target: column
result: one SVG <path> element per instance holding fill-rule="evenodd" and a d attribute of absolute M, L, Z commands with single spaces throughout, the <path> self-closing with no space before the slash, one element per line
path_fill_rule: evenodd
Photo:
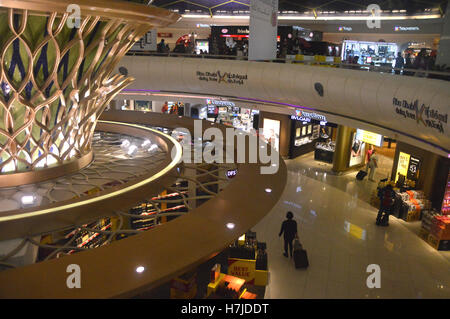
<path fill-rule="evenodd" d="M 164 104 L 164 102 L 162 101 L 152 101 L 152 108 L 154 112 L 156 112 L 161 113 L 162 111 L 162 107 Z"/>
<path fill-rule="evenodd" d="M 444 23 L 441 35 L 440 42 L 436 59 L 436 65 L 441 65 L 446 64 L 447 67 L 450 67 L 450 5 L 447 5 L 446 13 L 444 19 Z"/>
<path fill-rule="evenodd" d="M 251 0 L 250 5 L 249 39 L 249 54 L 248 59 L 257 61 L 268 60 L 272 60 L 276 58 L 277 44 L 277 24 L 278 4 L 278 0 Z"/>
<path fill-rule="evenodd" d="M 349 127 L 345 126 L 339 125 L 337 131 L 336 144 L 334 156 L 333 161 L 333 172 L 343 172 L 347 170 L 349 166 L 350 155 L 351 141 L 351 136 L 353 129 Z"/>

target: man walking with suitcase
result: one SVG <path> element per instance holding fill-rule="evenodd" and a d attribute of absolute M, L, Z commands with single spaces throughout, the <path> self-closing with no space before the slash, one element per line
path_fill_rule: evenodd
<path fill-rule="evenodd" d="M 297 224 L 295 220 L 293 220 L 293 213 L 289 211 L 286 216 L 287 220 L 283 221 L 279 235 L 280 237 L 284 232 L 284 254 L 282 254 L 286 257 L 290 256 L 292 259 L 293 247 L 293 241 L 297 236 Z M 288 255 L 288 251 L 289 249 L 289 253 Z"/>

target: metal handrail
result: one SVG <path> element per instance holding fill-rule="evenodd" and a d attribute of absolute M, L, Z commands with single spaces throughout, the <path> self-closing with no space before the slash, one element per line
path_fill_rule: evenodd
<path fill-rule="evenodd" d="M 404 76 L 406 72 L 413 76 L 419 74 L 425 74 L 424 78 L 431 75 L 435 75 L 444 80 L 450 80 L 450 71 L 446 72 L 420 69 L 399 68 L 384 66 L 380 66 L 355 64 L 351 64 L 343 62 L 339 63 L 331 62 L 307 61 L 303 61 L 291 59 L 276 58 L 276 59 L 265 60 L 258 62 L 288 63 L 308 65 L 331 66 L 335 67 L 353 69 L 363 71 L 386 73 L 395 73 L 395 71 L 403 72 Z M 199 54 L 179 53 L 173 52 L 161 53 L 149 51 L 145 52 L 139 51 L 130 51 L 126 54 L 132 56 L 150 56 L 173 57 L 218 59 L 233 60 L 239 60 L 248 61 L 248 56 L 219 55 L 207 54 Z M 449 77 L 447 79 L 441 77 Z"/>

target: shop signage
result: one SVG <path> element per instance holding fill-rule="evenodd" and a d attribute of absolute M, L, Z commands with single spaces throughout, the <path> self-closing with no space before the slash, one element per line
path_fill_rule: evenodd
<path fill-rule="evenodd" d="M 237 29 L 237 33 L 240 34 L 249 34 L 249 29 Z"/>
<path fill-rule="evenodd" d="M 231 179 L 232 178 L 236 176 L 237 174 L 237 169 L 232 169 L 234 170 L 228 170 L 226 174 L 227 178 Z"/>
<path fill-rule="evenodd" d="M 255 270 L 256 260 L 252 260 L 233 258 L 229 258 L 228 261 L 228 274 L 232 276 L 238 277 L 244 279 L 247 283 L 251 284 L 254 282 L 255 278 Z"/>
<path fill-rule="evenodd" d="M 158 37 L 163 38 L 172 38 L 173 34 L 172 36 L 172 33 L 167 33 L 159 32 L 158 35 Z"/>
<path fill-rule="evenodd" d="M 244 81 L 248 79 L 247 74 L 239 74 L 235 73 L 218 71 L 214 72 L 205 72 L 197 71 L 196 73 L 198 80 L 202 81 L 211 82 L 215 82 L 227 84 L 232 84 L 243 85 Z"/>
<path fill-rule="evenodd" d="M 349 32 L 352 31 L 352 27 L 342 26 L 341 26 L 337 29 L 341 32 L 345 31 Z"/>
<path fill-rule="evenodd" d="M 223 106 L 230 107 L 235 107 L 235 103 L 230 101 L 215 100 L 207 99 L 206 102 L 209 105 Z"/>
<path fill-rule="evenodd" d="M 421 161 L 417 158 L 412 156 L 411 155 L 408 167 L 407 178 L 411 180 L 417 180 L 418 178 L 420 166 Z"/>
<path fill-rule="evenodd" d="M 411 157 L 410 154 L 400 152 L 399 155 L 395 180 L 396 183 L 400 174 L 406 177 L 408 172 L 410 157 Z"/>
<path fill-rule="evenodd" d="M 420 27 L 416 26 L 409 27 L 395 26 L 394 29 L 394 31 L 398 32 L 399 31 L 420 31 Z"/>
<path fill-rule="evenodd" d="M 305 122 L 311 122 L 311 120 L 315 120 L 326 123 L 327 121 L 326 117 L 322 115 L 312 112 L 307 112 L 300 110 L 296 110 L 296 114 L 295 115 L 291 115 L 291 119 L 294 120 Z"/>
<path fill-rule="evenodd" d="M 409 119 L 417 121 L 417 124 L 422 123 L 426 127 L 437 129 L 440 133 L 444 133 L 444 128 L 443 123 L 447 124 L 448 114 L 440 113 L 436 110 L 431 108 L 430 106 L 426 106 L 423 103 L 419 108 L 419 100 L 415 100 L 414 102 L 409 102 L 406 100 L 398 100 L 397 98 L 393 98 L 393 105 L 397 114 Z"/>
<path fill-rule="evenodd" d="M 357 140 L 370 144 L 380 147 L 382 146 L 383 141 L 383 137 L 382 135 L 367 131 L 359 129 L 357 129 L 356 138 Z"/>
<path fill-rule="evenodd" d="M 215 25 L 216 24 L 196 24 L 196 27 L 199 28 L 208 28 Z"/>

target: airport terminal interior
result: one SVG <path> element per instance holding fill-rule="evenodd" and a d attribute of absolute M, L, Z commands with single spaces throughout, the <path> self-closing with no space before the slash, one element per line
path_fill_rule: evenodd
<path fill-rule="evenodd" d="M 450 299 L 450 291 L 450 53 L 450 6 L 447 0 L 368 1 L 350 0 L 179 0 L 0 0 L 0 299 L 168 299 L 175 300 L 224 299 L 246 300 L 375 299 Z"/>

